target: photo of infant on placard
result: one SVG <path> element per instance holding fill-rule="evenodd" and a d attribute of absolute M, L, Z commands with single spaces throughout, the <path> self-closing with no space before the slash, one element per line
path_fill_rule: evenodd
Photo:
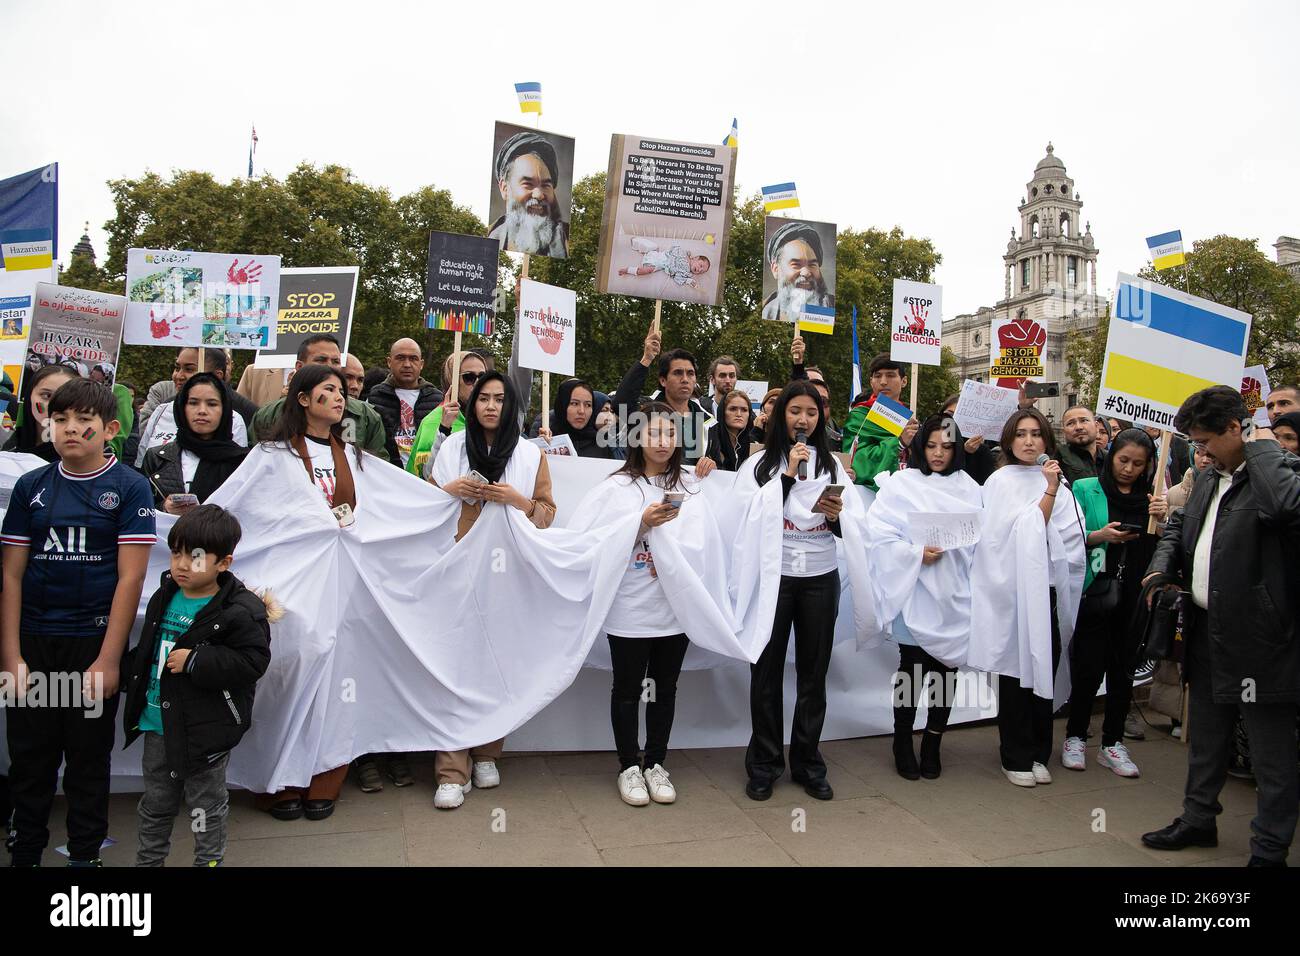
<path fill-rule="evenodd" d="M 674 142 L 617 134 L 612 139 L 596 286 L 600 292 L 711 305 L 721 302 L 731 219 L 735 148 Z"/>

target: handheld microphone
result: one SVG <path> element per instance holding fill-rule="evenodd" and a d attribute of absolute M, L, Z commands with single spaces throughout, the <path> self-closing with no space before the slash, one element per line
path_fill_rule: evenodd
<path fill-rule="evenodd" d="M 1047 454 L 1043 453 L 1038 456 L 1036 460 L 1036 464 L 1041 467 L 1051 460 Z M 1067 487 L 1069 487 L 1069 483 L 1063 473 L 1060 476 L 1060 482 Z"/>
<path fill-rule="evenodd" d="M 797 472 L 799 480 L 806 480 L 807 476 L 807 461 L 803 460 L 799 462 Z M 796 444 L 806 444 L 807 438 L 807 434 L 803 431 L 797 431 L 795 437 Z"/>

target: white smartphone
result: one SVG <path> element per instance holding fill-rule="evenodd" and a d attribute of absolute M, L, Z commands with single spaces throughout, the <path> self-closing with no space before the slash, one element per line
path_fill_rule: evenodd
<path fill-rule="evenodd" d="M 475 470 L 471 470 L 467 477 L 472 480 L 476 481 L 483 484 L 491 484 L 491 482 Z"/>

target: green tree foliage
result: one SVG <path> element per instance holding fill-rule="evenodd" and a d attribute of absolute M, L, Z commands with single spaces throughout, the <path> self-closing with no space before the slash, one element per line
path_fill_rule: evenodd
<path fill-rule="evenodd" d="M 1194 243 L 1184 265 L 1158 272 L 1148 265 L 1138 276 L 1252 314 L 1251 332 L 1246 365 L 1263 364 L 1273 385 L 1300 381 L 1300 354 L 1296 344 L 1300 337 L 1300 283 L 1258 249 L 1257 240 L 1221 235 Z M 1081 399 L 1090 403 L 1097 396 L 1109 322 L 1107 315 L 1094 333 L 1071 333 L 1066 350 L 1072 378 L 1080 384 Z"/>
<path fill-rule="evenodd" d="M 485 225 L 446 191 L 427 186 L 401 197 L 357 181 L 343 166 L 302 164 L 282 181 L 268 175 L 222 183 L 205 172 L 175 171 L 168 179 L 153 173 L 109 183 L 117 213 L 107 225 L 108 253 L 102 270 L 74 261 L 65 275 L 67 283 L 120 292 L 124 286 L 126 253 L 131 246 L 282 255 L 283 266 L 359 265 L 360 281 L 350 350 L 368 366 L 382 364 L 392 340 L 409 335 L 426 345 L 426 377 L 437 382 L 440 362 L 451 349 L 452 335 L 423 329 L 423 298 L 430 230 L 483 235 Z M 737 203 L 729 243 L 723 304 L 716 308 L 665 302 L 661 320 L 665 348 L 684 347 L 698 357 L 702 384 L 707 363 L 716 355 L 731 354 L 740 362 L 742 378 L 766 380 L 775 388 L 789 378 L 791 327 L 760 319 L 765 218 L 758 195 Z M 895 229 L 842 230 L 837 241 L 837 324 L 833 335 L 807 334 L 808 364 L 820 366 L 831 385 L 837 418 L 843 419 L 849 402 L 851 371 L 851 311 L 857 305 L 862 362 L 888 347 L 893 277 L 929 281 L 941 258 L 929 240 L 912 238 Z M 602 173 L 584 178 L 574 186 L 569 259 L 531 258 L 530 277 L 575 290 L 578 300 L 577 373 L 602 389 L 613 390 L 639 354 L 654 313 L 654 301 L 594 292 L 606 176 Z M 503 363 L 509 356 L 522 257 L 501 255 L 502 310 L 491 338 L 465 337 L 465 347 L 485 346 Z M 171 350 L 127 346 L 121 376 L 144 387 L 170 373 Z M 945 350 L 944 367 L 922 369 L 919 407 L 932 412 L 957 383 L 950 370 L 954 358 Z M 235 379 L 253 353 L 237 353 Z"/>

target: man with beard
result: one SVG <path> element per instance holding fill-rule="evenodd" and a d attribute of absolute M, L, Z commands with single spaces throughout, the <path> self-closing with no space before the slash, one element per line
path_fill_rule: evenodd
<path fill-rule="evenodd" d="M 557 154 L 551 143 L 541 134 L 525 130 L 508 139 L 497 153 L 494 172 L 507 211 L 490 226 L 489 238 L 497 239 L 505 250 L 567 259 L 568 224 L 562 221 L 556 193 L 556 180 L 559 173 Z"/>
<path fill-rule="evenodd" d="M 1094 478 L 1099 476 L 1104 454 L 1098 450 L 1098 424 L 1095 413 L 1083 406 L 1073 406 L 1065 412 L 1062 424 L 1065 443 L 1059 447 L 1056 457 L 1067 480 L 1072 483 L 1087 478 Z"/>
<path fill-rule="evenodd" d="M 792 221 L 779 228 L 768 242 L 766 258 L 778 288 L 763 302 L 762 319 L 794 322 L 802 313 L 806 304 L 834 308 L 834 296 L 829 293 L 822 272 L 822 239 L 814 228 L 806 222 Z"/>

